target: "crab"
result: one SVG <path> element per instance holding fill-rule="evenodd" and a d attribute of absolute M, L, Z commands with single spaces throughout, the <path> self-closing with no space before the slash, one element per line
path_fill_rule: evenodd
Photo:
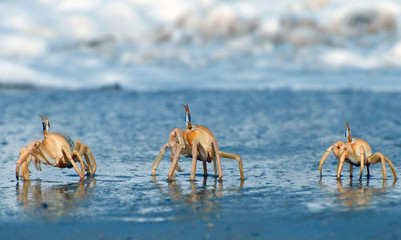
<path fill-rule="evenodd" d="M 244 177 L 242 161 L 239 155 L 227 153 L 220 151 L 216 139 L 211 131 L 206 127 L 199 125 L 192 125 L 190 113 L 188 105 L 183 105 L 186 111 L 185 115 L 186 123 L 186 127 L 185 131 L 180 128 L 175 128 L 170 131 L 168 142 L 162 146 L 159 153 L 156 158 L 152 167 L 152 176 L 156 175 L 156 171 L 164 155 L 167 148 L 171 148 L 171 156 L 170 161 L 172 162 L 168 175 L 168 179 L 171 180 L 175 178 L 175 170 L 182 172 L 181 168 L 178 166 L 178 162 L 180 154 L 186 157 L 192 157 L 192 164 L 190 180 L 195 180 L 195 176 L 197 160 L 203 161 L 204 176 L 207 176 L 207 168 L 206 163 L 210 163 L 213 159 L 214 167 L 214 174 L 217 178 L 216 161 L 217 159 L 218 176 L 221 181 L 223 176 L 220 157 L 232 159 L 238 161 L 239 165 L 240 176 L 243 181 Z"/>
<path fill-rule="evenodd" d="M 50 123 L 46 117 L 39 115 L 42 119 L 43 133 L 43 140 L 36 140 L 32 142 L 27 146 L 21 148 L 19 160 L 18 159 L 16 170 L 16 177 L 18 182 L 20 175 L 20 169 L 23 180 L 30 180 L 28 165 L 33 162 L 37 170 L 41 171 L 41 163 L 55 167 L 64 168 L 74 168 L 82 180 L 85 176 L 85 171 L 90 175 L 95 174 L 97 167 L 96 162 L 90 149 L 84 144 L 79 141 L 74 142 L 69 136 L 63 133 L 49 133 Z M 79 162 L 81 170 L 78 169 L 76 162 Z M 82 156 L 84 156 L 86 162 L 83 161 Z"/>
<path fill-rule="evenodd" d="M 336 158 L 339 160 L 337 166 L 337 177 L 338 181 L 341 177 L 341 173 L 345 161 L 350 164 L 350 175 L 352 178 L 352 172 L 353 166 L 360 166 L 360 174 L 359 178 L 361 181 L 364 167 L 365 165 L 367 169 L 367 176 L 370 177 L 369 167 L 371 164 L 375 164 L 381 162 L 382 168 L 383 180 L 387 179 L 385 163 L 386 162 L 388 163 L 392 171 L 394 179 L 398 179 L 393 165 L 391 161 L 381 153 L 379 151 L 372 155 L 372 150 L 367 142 L 361 139 L 357 138 L 351 138 L 351 131 L 348 123 L 345 122 L 346 127 L 345 131 L 346 143 L 338 141 L 329 147 L 321 159 L 319 163 L 320 178 L 322 175 L 322 166 L 326 159 L 332 150 Z"/>

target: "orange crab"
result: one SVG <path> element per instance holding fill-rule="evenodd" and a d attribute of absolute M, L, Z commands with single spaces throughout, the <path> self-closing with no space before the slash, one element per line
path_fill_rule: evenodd
<path fill-rule="evenodd" d="M 397 179 L 397 176 L 393 165 L 391 161 L 381 153 L 379 152 L 372 154 L 372 150 L 367 142 L 361 139 L 357 138 L 351 138 L 351 131 L 349 126 L 347 122 L 345 122 L 346 126 L 345 135 L 347 142 L 338 141 L 328 148 L 326 152 L 320 160 L 319 165 L 320 176 L 322 176 L 322 166 L 331 151 L 339 161 L 337 167 L 337 179 L 341 179 L 341 174 L 344 162 L 350 163 L 350 176 L 352 176 L 352 170 L 353 166 L 360 166 L 360 174 L 359 179 L 363 178 L 362 177 L 363 169 L 366 164 L 367 170 L 367 176 L 370 177 L 369 167 L 371 164 L 375 164 L 381 162 L 382 168 L 383 179 L 387 179 L 385 164 L 386 160 L 389 165 L 392 171 L 394 178 Z"/>
<path fill-rule="evenodd" d="M 175 128 L 170 131 L 168 142 L 161 148 L 160 152 L 156 158 L 152 167 L 152 175 L 156 175 L 156 171 L 167 148 L 171 148 L 171 157 L 170 159 L 172 163 L 168 175 L 168 179 L 171 180 L 174 178 L 174 170 L 182 171 L 178 165 L 178 161 L 180 154 L 186 157 L 192 157 L 192 164 L 190 180 L 194 180 L 195 176 L 197 161 L 198 160 L 203 162 L 204 175 L 207 176 L 207 170 L 206 163 L 213 160 L 215 177 L 217 176 L 216 165 L 216 159 L 217 161 L 218 174 L 220 181 L 223 177 L 220 157 L 233 159 L 238 161 L 241 179 L 244 179 L 243 167 L 241 158 L 237 155 L 219 151 L 219 147 L 216 139 L 210 130 L 203 126 L 191 124 L 191 118 L 188 105 L 181 105 L 185 107 L 186 112 L 185 116 L 186 120 L 186 128 L 184 131 L 179 128 Z"/>
<path fill-rule="evenodd" d="M 95 174 L 97 167 L 96 162 L 90 149 L 84 144 L 78 141 L 74 143 L 70 137 L 63 133 L 49 133 L 50 123 L 46 117 L 39 115 L 42 119 L 43 133 L 44 139 L 31 142 L 28 146 L 21 148 L 19 160 L 18 159 L 16 170 L 16 177 L 19 181 L 20 173 L 20 169 L 22 169 L 21 174 L 24 180 L 30 180 L 28 165 L 33 162 L 36 168 L 41 171 L 41 164 L 62 168 L 74 168 L 82 180 L 85 175 L 85 170 L 89 174 Z M 78 169 L 76 162 L 80 163 L 81 170 Z M 85 156 L 86 163 L 83 161 L 82 156 Z"/>

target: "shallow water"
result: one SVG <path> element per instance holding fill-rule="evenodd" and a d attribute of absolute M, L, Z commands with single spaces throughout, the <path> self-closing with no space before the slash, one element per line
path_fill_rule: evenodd
<path fill-rule="evenodd" d="M 371 145 L 373 152 L 380 151 L 392 160 L 398 173 L 400 168 L 401 135 L 399 115 L 401 97 L 398 93 L 283 91 L 183 91 L 159 92 L 97 91 L 22 91 L 0 90 L 0 107 L 2 114 L 0 121 L 0 169 L 1 173 L 0 233 L 10 239 L 36 238 L 49 239 L 55 234 L 67 239 L 77 237 L 127 239 L 146 239 L 160 237 L 232 238 L 236 239 L 273 237 L 297 239 L 310 238 L 323 239 L 344 237 L 395 238 L 399 235 L 401 211 L 397 207 L 401 202 L 401 189 L 387 166 L 388 180 L 383 182 L 380 164 L 371 166 L 371 176 L 369 180 L 364 176 L 360 183 L 356 177 L 350 180 L 348 166 L 344 167 L 341 183 L 336 180 L 336 158 L 331 154 L 323 166 L 323 178 L 319 178 L 318 163 L 325 150 L 336 141 L 343 141 L 344 119 L 349 122 L 354 137 L 364 138 Z M 209 176 L 205 178 L 199 163 L 195 182 L 189 182 L 191 159 L 182 158 L 179 164 L 185 172 L 177 174 L 175 182 L 166 181 L 169 168 L 169 150 L 158 168 L 156 177 L 151 177 L 151 167 L 160 148 L 167 140 L 170 129 L 177 127 L 185 128 L 184 109 L 179 103 L 189 103 L 193 123 L 208 126 L 217 138 L 221 151 L 239 154 L 244 162 L 245 181 L 240 180 L 237 161 L 222 159 L 223 181 L 219 183 L 213 175 L 212 164 L 208 166 Z M 47 116 L 51 123 L 51 131 L 68 133 L 74 140 L 80 140 L 91 148 L 98 164 L 96 175 L 81 181 L 73 169 L 61 169 L 44 166 L 42 173 L 31 166 L 31 181 L 16 183 L 15 168 L 20 148 L 41 137 L 41 120 L 36 114 Z M 354 175 L 359 169 L 354 167 Z"/>

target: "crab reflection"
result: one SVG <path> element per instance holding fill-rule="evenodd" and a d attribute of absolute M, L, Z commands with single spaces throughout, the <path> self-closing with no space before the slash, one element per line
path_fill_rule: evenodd
<path fill-rule="evenodd" d="M 74 215 L 80 208 L 84 204 L 86 199 L 91 195 L 93 189 L 96 185 L 96 179 L 87 179 L 84 181 L 80 181 L 76 183 L 57 185 L 46 187 L 42 187 L 42 181 L 23 181 L 22 187 L 20 182 L 16 187 L 17 199 L 21 207 L 25 212 L 33 217 L 43 217 L 49 220 L 56 220 L 62 217 Z"/>
<path fill-rule="evenodd" d="M 378 204 L 377 201 L 393 188 L 397 184 L 395 179 L 390 186 L 391 187 L 387 186 L 387 181 L 385 180 L 382 181 L 381 187 L 373 187 L 369 186 L 369 178 L 367 181 L 365 186 L 360 182 L 354 185 L 351 178 L 348 185 L 344 187 L 341 180 L 337 180 L 337 189 L 334 190 L 336 201 L 338 205 L 346 207 L 346 210 L 361 210 L 371 208 L 374 204 Z M 326 190 L 330 192 L 327 188 L 323 188 Z"/>
<path fill-rule="evenodd" d="M 169 197 L 172 201 L 183 203 L 190 207 L 192 211 L 200 213 L 210 213 L 217 212 L 220 208 L 220 203 L 215 199 L 222 198 L 224 194 L 228 194 L 231 192 L 236 192 L 242 189 L 244 184 L 244 180 L 241 180 L 238 187 L 229 189 L 223 188 L 223 181 L 218 181 L 215 177 L 213 184 L 207 183 L 207 177 L 204 178 L 200 186 L 194 181 L 190 181 L 190 191 L 184 189 L 178 181 L 168 181 L 167 192 L 165 186 L 159 183 L 154 175 L 152 178 L 154 184 L 159 190 L 161 194 Z"/>

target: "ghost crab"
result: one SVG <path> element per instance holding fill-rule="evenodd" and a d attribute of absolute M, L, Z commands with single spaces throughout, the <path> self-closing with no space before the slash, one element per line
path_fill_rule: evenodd
<path fill-rule="evenodd" d="M 366 164 L 367 171 L 367 176 L 370 177 L 369 167 L 371 164 L 375 164 L 381 162 L 382 168 L 383 180 L 387 179 L 385 164 L 386 160 L 389 165 L 393 173 L 394 179 L 398 179 L 393 165 L 391 161 L 381 153 L 379 151 L 372 155 L 372 150 L 367 142 L 361 139 L 357 138 L 351 138 L 351 131 L 348 123 L 345 122 L 346 127 L 345 131 L 345 135 L 347 142 L 338 141 L 328 148 L 326 152 L 320 160 L 319 164 L 320 178 L 322 175 L 322 166 L 326 159 L 332 150 L 336 158 L 339 160 L 337 166 L 337 179 L 341 179 L 341 174 L 344 162 L 350 163 L 350 175 L 352 178 L 352 170 L 353 166 L 360 166 L 360 174 L 359 179 L 363 178 L 362 177 L 363 169 Z"/>
<path fill-rule="evenodd" d="M 85 170 L 89 174 L 93 174 L 96 172 L 97 166 L 91 150 L 84 144 L 78 141 L 74 143 L 70 137 L 63 133 L 49 133 L 50 123 L 46 117 L 39 115 L 42 119 L 43 133 L 44 138 L 41 140 L 36 140 L 32 142 L 27 146 L 21 148 L 19 160 L 18 159 L 16 170 L 16 177 L 19 181 L 20 173 L 20 169 L 22 169 L 21 174 L 24 180 L 30 180 L 28 165 L 33 162 L 37 170 L 41 170 L 41 164 L 62 168 L 74 168 L 82 180 L 85 175 Z M 80 163 L 81 170 L 78 169 L 76 162 Z M 83 161 L 82 156 L 85 156 L 86 163 Z"/>
<path fill-rule="evenodd" d="M 186 157 L 192 157 L 192 164 L 190 180 L 194 180 L 195 176 L 197 161 L 198 160 L 203 162 L 204 175 L 207 176 L 207 170 L 206 163 L 213 160 L 214 166 L 214 174 L 217 178 L 216 163 L 217 159 L 217 164 L 219 180 L 223 177 L 220 157 L 228 158 L 236 160 L 239 162 L 239 168 L 241 179 L 244 179 L 243 167 L 241 158 L 237 155 L 219 151 L 219 147 L 216 139 L 210 130 L 203 126 L 191 124 L 191 118 L 188 105 L 183 105 L 186 111 L 185 117 L 186 121 L 186 128 L 184 131 L 179 128 L 175 128 L 170 131 L 168 142 L 164 145 L 162 147 L 152 166 L 152 175 L 156 175 L 156 171 L 167 148 L 171 148 L 171 156 L 170 160 L 172 163 L 168 175 L 168 179 L 171 180 L 174 178 L 174 170 L 182 171 L 178 165 L 178 161 L 180 154 Z"/>

